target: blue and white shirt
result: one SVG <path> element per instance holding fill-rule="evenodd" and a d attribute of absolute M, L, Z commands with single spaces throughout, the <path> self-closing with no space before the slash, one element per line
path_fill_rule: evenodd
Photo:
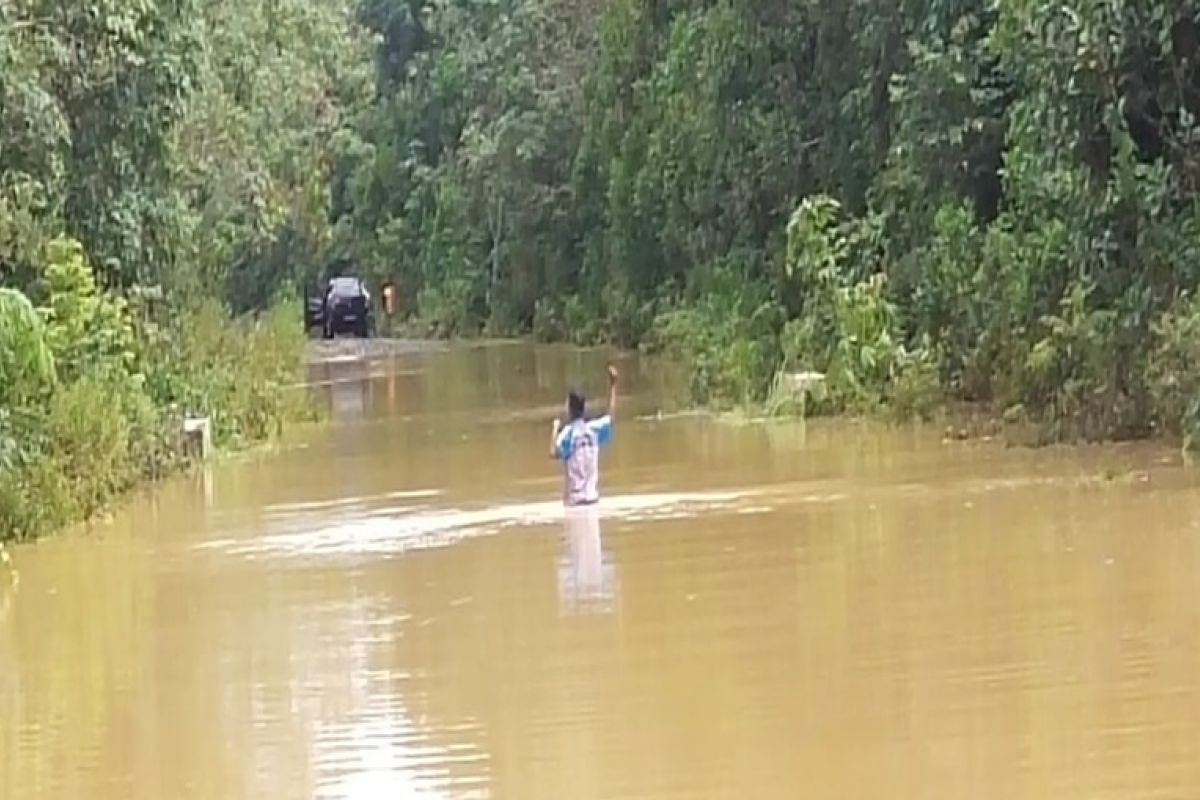
<path fill-rule="evenodd" d="M 564 503 L 568 506 L 575 506 L 593 504 L 599 501 L 598 479 L 599 449 L 611 441 L 613 424 L 611 417 L 607 415 L 591 421 L 575 420 L 561 430 L 556 443 L 556 457 L 564 463 L 565 480 Z"/>

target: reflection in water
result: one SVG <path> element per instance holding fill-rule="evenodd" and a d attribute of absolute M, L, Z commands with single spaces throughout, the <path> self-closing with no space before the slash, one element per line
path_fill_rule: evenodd
<path fill-rule="evenodd" d="M 559 563 L 559 579 L 560 601 L 564 613 L 609 613 L 614 610 L 616 597 L 615 570 L 610 558 L 606 560 L 602 544 L 600 506 L 564 508 L 564 541 L 566 553 Z"/>
<path fill-rule="evenodd" d="M 202 487 L 205 508 L 212 508 L 214 501 L 214 486 L 213 467 L 211 462 L 205 462 L 200 468 L 199 473 L 199 477 Z"/>
<path fill-rule="evenodd" d="M 8 615 L 12 601 L 12 595 L 16 592 L 16 588 L 19 581 L 17 574 L 12 572 L 6 565 L 0 564 L 0 625 L 3 624 Z"/>
<path fill-rule="evenodd" d="M 0 797 L 4 800 L 373 800 L 380 798 L 575 800 L 843 797 L 865 800 L 1200 797 L 1200 591 L 1200 475 L 1155 445 L 1027 451 L 941 441 L 937 432 L 835 423 L 730 426 L 673 410 L 661 370 L 629 361 L 628 414 L 605 464 L 602 516 L 563 518 L 558 475 L 544 453 L 550 414 L 557 412 L 563 386 L 602 372 L 606 353 L 505 345 L 312 368 L 335 423 L 301 435 L 280 451 L 212 464 L 211 475 L 172 482 L 87 532 L 13 549 L 21 591 L 0 591 Z"/>
<path fill-rule="evenodd" d="M 390 361 L 386 376 L 387 389 L 386 393 L 387 401 L 387 408 L 389 413 L 394 413 L 396 408 L 396 399 L 397 391 L 396 387 L 397 379 L 397 368 L 394 359 Z"/>
<path fill-rule="evenodd" d="M 347 359 L 334 361 L 324 365 L 317 373 L 317 381 L 323 383 L 329 397 L 332 419 L 340 421 L 358 421 L 364 419 L 368 404 L 368 396 L 370 389 L 370 362 L 360 359 Z"/>

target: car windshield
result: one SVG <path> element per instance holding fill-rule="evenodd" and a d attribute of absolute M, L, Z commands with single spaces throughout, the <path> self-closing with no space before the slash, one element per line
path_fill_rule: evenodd
<path fill-rule="evenodd" d="M 336 278 L 330 281 L 329 290 L 332 295 L 339 297 L 355 297 L 360 296 L 363 292 L 360 281 L 355 278 Z"/>

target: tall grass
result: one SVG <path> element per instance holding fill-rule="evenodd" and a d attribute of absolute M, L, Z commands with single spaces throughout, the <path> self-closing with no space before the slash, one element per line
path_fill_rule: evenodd
<path fill-rule="evenodd" d="M 282 300 L 260 315 L 235 320 L 216 302 L 204 302 L 193 308 L 130 308 L 124 299 L 98 290 L 81 250 L 67 242 L 52 250 L 46 305 L 35 312 L 19 293 L 6 292 L 0 303 L 0 350 L 6 383 L 0 396 L 0 540 L 38 536 L 97 513 L 139 483 L 158 478 L 187 464 L 181 428 L 185 416 L 208 416 L 212 421 L 218 447 L 241 447 L 276 435 L 287 422 L 309 415 L 304 400 L 286 389 L 299 380 L 304 344 L 300 306 Z"/>

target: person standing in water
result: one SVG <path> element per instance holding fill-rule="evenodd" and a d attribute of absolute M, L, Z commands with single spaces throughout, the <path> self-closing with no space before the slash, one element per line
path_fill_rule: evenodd
<path fill-rule="evenodd" d="M 564 425 L 556 418 L 553 425 L 551 456 L 564 464 L 564 503 L 568 508 L 593 506 L 599 502 L 599 450 L 611 441 L 617 405 L 617 387 L 620 374 L 611 364 L 608 368 L 609 386 L 609 405 L 606 415 L 589 421 L 585 415 L 585 399 L 580 391 L 574 389 L 569 392 L 567 402 L 568 422 Z"/>

